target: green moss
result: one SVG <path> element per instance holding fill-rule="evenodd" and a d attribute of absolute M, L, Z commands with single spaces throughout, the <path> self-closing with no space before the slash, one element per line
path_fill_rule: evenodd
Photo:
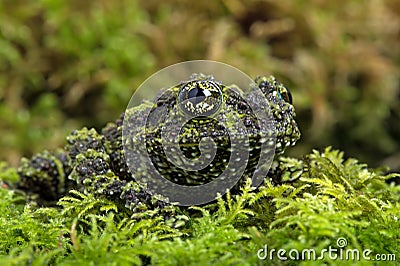
<path fill-rule="evenodd" d="M 267 245 L 269 249 L 315 249 L 317 254 L 327 247 L 337 248 L 337 238 L 344 238 L 348 241 L 345 249 L 371 250 L 370 258 L 376 254 L 394 254 L 398 257 L 400 253 L 400 187 L 388 183 L 387 179 L 400 175 L 396 174 L 384 175 L 381 170 L 372 170 L 353 159 L 344 159 L 342 152 L 328 148 L 322 152 L 314 151 L 302 159 L 282 158 L 280 168 L 286 168 L 286 181 L 280 185 L 266 184 L 255 191 L 250 185 L 250 180 L 239 195 L 228 195 L 217 202 L 203 207 L 190 207 L 174 214 L 187 222 L 177 226 L 148 209 L 136 217 L 114 202 L 91 193 L 85 194 L 73 190 L 58 202 L 59 208 L 43 208 L 26 201 L 25 196 L 19 192 L 5 188 L 0 189 L 0 259 L 11 265 L 30 263 L 37 265 L 45 263 L 61 265 L 77 264 L 116 265 L 139 264 L 189 265 L 208 264 L 225 265 L 230 264 L 251 265 L 270 262 L 275 265 L 286 264 L 319 265 L 321 261 L 279 261 L 276 256 L 272 261 L 258 259 L 257 252 Z M 326 258 L 322 261 L 331 265 L 354 264 L 373 265 L 372 261 L 345 261 Z"/>

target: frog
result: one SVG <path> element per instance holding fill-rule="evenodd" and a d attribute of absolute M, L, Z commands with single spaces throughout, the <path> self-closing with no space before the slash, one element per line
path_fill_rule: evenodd
<path fill-rule="evenodd" d="M 140 156 L 126 156 L 129 151 L 136 148 L 138 143 L 145 144 L 146 154 L 160 174 L 169 181 L 186 186 L 197 186 L 211 182 L 221 174 L 228 164 L 231 149 L 227 129 L 215 117 L 219 115 L 229 115 L 229 110 L 236 110 L 238 118 L 244 126 L 245 131 L 236 130 L 232 138 L 237 138 L 242 149 L 249 153 L 249 159 L 242 177 L 233 189 L 233 193 L 237 193 L 244 180 L 254 172 L 260 155 L 262 138 L 259 132 L 260 125 L 249 104 L 243 99 L 242 90 L 233 84 L 227 86 L 210 75 L 195 73 L 186 80 L 174 86 L 162 90 L 154 100 L 147 100 L 138 106 L 129 108 L 114 122 L 109 123 L 99 132 L 93 128 L 89 129 L 85 127 L 74 131 L 67 137 L 65 148 L 54 151 L 45 151 L 37 154 L 30 158 L 22 158 L 18 171 L 19 179 L 18 188 L 34 196 L 37 201 L 43 204 L 52 204 L 73 189 L 77 189 L 83 193 L 90 193 L 116 202 L 133 213 L 139 213 L 148 210 L 159 210 L 168 209 L 172 204 L 166 196 L 154 193 L 138 182 L 138 175 L 145 174 L 135 170 L 134 175 L 130 169 L 140 168 L 144 159 Z M 267 110 L 272 117 L 274 137 L 275 142 L 269 151 L 274 153 L 274 163 L 288 147 L 294 146 L 300 137 L 300 131 L 295 119 L 296 115 L 291 94 L 288 88 L 281 83 L 273 76 L 257 76 L 252 84 L 268 102 Z M 200 144 L 202 138 L 211 138 L 216 145 L 214 161 L 199 171 L 183 169 L 171 162 L 162 146 L 162 129 L 169 125 L 165 119 L 171 109 L 176 110 L 176 117 L 185 121 L 175 137 L 183 155 L 192 160 L 201 158 L 202 152 L 207 151 L 207 146 L 201 151 Z M 272 170 L 263 178 L 274 183 L 279 184 L 279 176 Z M 123 133 L 125 127 L 132 135 L 130 149 L 126 147 L 126 140 Z M 146 118 L 145 128 L 137 127 L 137 123 Z M 247 135 L 248 143 L 240 142 L 243 135 Z M 143 116 L 147 113 L 148 117 Z"/>

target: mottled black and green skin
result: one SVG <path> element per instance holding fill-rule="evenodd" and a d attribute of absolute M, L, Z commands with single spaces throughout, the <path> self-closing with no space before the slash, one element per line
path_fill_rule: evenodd
<path fill-rule="evenodd" d="M 251 90 L 243 90 L 234 85 L 225 86 L 209 76 L 199 75 L 194 75 L 188 81 L 163 91 L 155 102 L 148 102 L 140 106 L 128 110 L 125 116 L 126 126 L 133 130 L 126 135 L 133 136 L 132 150 L 140 149 L 141 143 L 146 143 L 147 151 L 133 156 L 127 156 L 128 163 L 138 168 L 144 164 L 145 159 L 142 155 L 150 157 L 154 166 L 161 175 L 173 182 L 182 185 L 199 185 L 210 182 L 222 174 L 226 169 L 227 163 L 230 159 L 233 141 L 234 139 L 238 148 L 237 153 L 249 153 L 249 160 L 243 175 L 243 180 L 252 175 L 257 165 L 262 149 L 260 145 L 270 137 L 261 133 L 261 126 L 255 113 L 251 108 L 248 101 L 258 101 L 251 94 Z M 269 105 L 271 116 L 275 123 L 266 125 L 268 133 L 275 132 L 276 143 L 271 143 L 262 151 L 272 154 L 281 154 L 286 147 L 294 145 L 300 135 L 297 125 L 294 119 L 295 114 L 289 91 L 272 77 L 260 77 L 255 80 L 255 85 L 262 93 Z M 206 167 L 200 170 L 185 170 L 175 165 L 169 158 L 164 151 L 166 144 L 162 145 L 162 131 L 163 127 L 172 128 L 172 132 L 179 132 L 165 143 L 172 143 L 174 138 L 179 138 L 179 147 L 187 159 L 197 159 L 201 154 L 199 147 L 200 141 L 207 136 L 213 140 L 217 148 L 215 159 Z M 217 86 L 221 92 L 221 103 L 220 105 L 218 92 L 208 101 L 210 108 L 200 108 L 196 109 L 192 106 L 188 107 L 184 104 L 180 105 L 181 95 L 188 87 L 214 90 Z M 216 116 L 227 119 L 233 116 L 234 112 L 243 123 L 244 127 L 232 131 L 233 125 L 225 125 L 217 120 Z M 234 178 L 238 169 L 243 162 L 233 162 L 229 170 L 233 171 L 229 178 Z M 190 113 L 195 117 L 185 124 L 180 121 L 185 119 L 185 113 Z M 179 114 L 174 116 L 172 123 L 168 119 L 175 108 Z M 138 130 L 136 125 L 141 125 L 144 118 L 148 120 L 143 129 Z M 136 171 L 136 175 L 149 176 L 149 172 Z M 206 155 L 211 148 L 206 146 L 204 150 Z M 244 142 L 248 136 L 249 144 Z M 178 161 L 181 155 L 177 155 L 176 161 Z M 180 107 L 183 114 L 179 115 Z M 268 110 L 260 110 L 264 113 Z M 175 123 L 177 129 L 173 129 Z M 205 112 L 208 115 L 202 116 Z"/>
<path fill-rule="evenodd" d="M 211 76 L 193 75 L 190 80 L 177 85 L 162 92 L 161 96 L 152 102 L 148 101 L 137 107 L 129 109 L 114 123 L 110 123 L 99 133 L 94 129 L 84 128 L 73 132 L 67 139 L 67 144 L 64 149 L 53 152 L 42 152 L 29 159 L 23 159 L 17 173 L 20 177 L 19 188 L 37 194 L 43 202 L 51 202 L 66 194 L 70 188 L 74 188 L 119 202 L 133 212 L 138 212 L 150 209 L 162 209 L 169 205 L 162 196 L 149 193 L 137 184 L 126 163 L 140 165 L 141 158 L 130 158 L 126 161 L 122 135 L 123 122 L 125 116 L 125 126 L 134 128 L 140 119 L 145 119 L 142 114 L 146 111 L 151 111 L 145 128 L 137 130 L 138 134 L 132 137 L 137 141 L 144 141 L 149 155 L 157 169 L 164 177 L 176 183 L 186 185 L 196 185 L 211 181 L 223 171 L 229 156 L 230 144 L 225 127 L 212 118 L 212 113 L 217 112 L 228 115 L 227 107 L 234 108 L 245 126 L 246 132 L 235 131 L 233 137 L 241 138 L 241 134 L 247 134 L 250 141 L 248 146 L 243 146 L 250 154 L 249 163 L 245 170 L 246 176 L 250 176 L 255 167 L 260 151 L 260 143 L 262 139 L 258 133 L 258 123 L 247 102 L 241 98 L 241 89 L 232 85 L 228 86 L 218 83 L 222 92 L 220 106 L 208 109 L 207 114 L 211 118 L 204 118 L 193 119 L 183 127 L 178 137 L 182 152 L 189 158 L 195 158 L 199 156 L 199 150 L 198 145 L 201 138 L 210 136 L 217 144 L 217 155 L 214 162 L 203 170 L 190 172 L 177 168 L 167 160 L 161 146 L 160 133 L 165 122 L 163 118 L 171 108 L 175 107 L 179 102 L 178 98 L 183 96 L 179 94 L 184 86 L 200 80 L 205 87 L 208 82 L 216 82 Z M 255 79 L 255 85 L 261 90 L 268 102 L 270 111 L 273 117 L 276 135 L 275 156 L 282 154 L 287 147 L 294 145 L 301 135 L 295 120 L 295 113 L 290 93 L 287 88 L 272 77 L 259 77 Z M 270 176 L 277 184 L 279 177 Z"/>

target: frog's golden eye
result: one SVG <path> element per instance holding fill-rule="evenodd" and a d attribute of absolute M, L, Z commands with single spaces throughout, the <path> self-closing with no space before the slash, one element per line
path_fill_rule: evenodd
<path fill-rule="evenodd" d="M 178 97 L 178 103 L 182 111 L 187 114 L 191 116 L 210 116 L 216 113 L 219 109 L 222 103 L 222 93 L 220 87 L 220 85 L 213 81 L 207 80 L 196 80 L 194 81 L 190 81 L 181 85 Z"/>

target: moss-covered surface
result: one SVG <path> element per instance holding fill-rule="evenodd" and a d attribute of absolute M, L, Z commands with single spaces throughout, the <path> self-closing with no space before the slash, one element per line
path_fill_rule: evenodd
<path fill-rule="evenodd" d="M 337 248 L 337 239 L 344 238 L 348 241 L 344 249 L 372 250 L 368 257 L 374 258 L 375 254 L 395 254 L 398 262 L 400 254 L 400 187 L 386 181 L 395 175 L 384 175 L 382 170 L 373 170 L 353 159 L 344 159 L 342 152 L 328 148 L 322 152 L 314 151 L 301 160 L 290 158 L 281 158 L 281 166 L 291 170 L 283 176 L 284 182 L 280 185 L 266 184 L 255 191 L 248 184 L 239 195 L 228 196 L 211 205 L 176 210 L 175 215 L 180 217 L 181 223 L 170 224 L 162 217 L 152 215 L 152 209 L 132 218 L 124 206 L 104 198 L 71 190 L 68 195 L 59 200 L 56 207 L 38 207 L 34 201 L 27 201 L 23 193 L 8 188 L 17 180 L 16 170 L 2 165 L 1 178 L 5 182 L 0 191 L 0 260 L 7 265 L 41 265 L 51 263 L 59 265 L 117 265 L 140 264 L 187 265 L 211 264 L 222 265 L 232 264 L 247 265 L 270 263 L 269 258 L 260 261 L 256 253 L 264 247 L 291 250 L 315 249 L 317 255 L 325 248 Z M 373 265 L 377 261 L 331 259 L 327 256 L 322 260 L 278 260 L 275 252 L 272 265 L 320 265 L 322 261 L 332 265 Z"/>

